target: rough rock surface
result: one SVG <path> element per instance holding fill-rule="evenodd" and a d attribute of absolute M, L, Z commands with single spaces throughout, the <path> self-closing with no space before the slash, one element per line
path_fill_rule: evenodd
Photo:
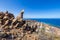
<path fill-rule="evenodd" d="M 51 27 L 50 25 L 44 24 L 43 23 L 39 23 L 40 22 L 32 21 L 32 20 L 23 20 L 23 13 L 24 13 L 24 10 L 22 11 L 21 12 L 20 15 L 17 16 L 15 19 L 14 15 L 8 12 L 8 11 L 7 11 L 4 13 L 4 12 L 0 12 L 0 40 L 55 40 L 55 36 L 56 36 L 56 38 L 60 38 L 59 32 L 60 33 L 60 29 L 54 27 Z M 56 36 L 56 35 L 59 35 L 59 36 Z M 60 40 L 60 39 L 57 39 Z M 57 32 L 58 31 L 58 32 Z"/>

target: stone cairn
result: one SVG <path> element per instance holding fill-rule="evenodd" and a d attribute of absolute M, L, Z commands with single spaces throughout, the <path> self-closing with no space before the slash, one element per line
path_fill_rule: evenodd
<path fill-rule="evenodd" d="M 37 25 L 32 24 L 32 21 L 30 24 L 30 21 L 23 20 L 23 16 L 24 10 L 22 10 L 19 15 L 15 18 L 13 14 L 9 13 L 8 11 L 4 12 L 0 12 L 0 40 L 38 40 L 37 35 L 35 32 L 36 32 L 37 26 Z M 35 22 L 35 24 L 36 24 L 36 23 Z"/>

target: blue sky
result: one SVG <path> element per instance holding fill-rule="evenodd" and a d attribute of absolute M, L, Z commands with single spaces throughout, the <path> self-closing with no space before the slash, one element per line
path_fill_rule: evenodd
<path fill-rule="evenodd" d="M 5 12 L 7 10 L 12 13 L 16 16 L 17 16 L 23 8 L 25 10 L 24 17 L 25 18 L 60 18 L 60 0 L 0 0 L 0 11 L 4 11 Z"/>

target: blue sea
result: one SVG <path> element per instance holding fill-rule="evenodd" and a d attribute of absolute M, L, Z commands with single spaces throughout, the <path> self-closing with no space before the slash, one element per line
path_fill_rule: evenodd
<path fill-rule="evenodd" d="M 42 22 L 50 25 L 53 26 L 60 28 L 60 18 L 52 18 L 54 19 L 50 18 L 51 19 L 47 18 L 28 18 L 25 20 L 34 20 L 38 22 Z"/>

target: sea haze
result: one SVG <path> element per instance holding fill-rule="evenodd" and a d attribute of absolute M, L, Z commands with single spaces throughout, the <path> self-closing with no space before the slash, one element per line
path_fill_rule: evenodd
<path fill-rule="evenodd" d="M 25 20 L 35 20 L 36 21 L 45 23 L 56 27 L 60 28 L 60 18 L 52 18 L 54 19 L 50 18 L 51 19 L 47 18 L 25 18 Z"/>

